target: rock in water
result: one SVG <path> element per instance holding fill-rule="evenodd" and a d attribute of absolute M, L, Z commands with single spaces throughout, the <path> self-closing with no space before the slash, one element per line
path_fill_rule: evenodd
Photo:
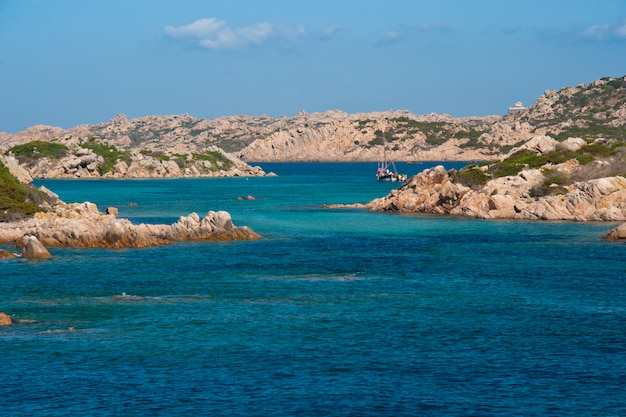
<path fill-rule="evenodd" d="M 14 241 L 18 247 L 25 248 L 33 236 L 37 236 L 37 241 L 43 248 L 52 246 L 118 248 L 129 247 L 139 248 L 168 244 L 174 241 L 197 240 L 253 240 L 262 237 L 247 227 L 238 227 L 233 224 L 230 214 L 224 211 L 210 212 L 201 220 L 197 213 L 192 213 L 188 216 L 181 216 L 177 222 L 171 225 L 132 224 L 128 219 L 118 218 L 110 214 L 100 214 L 94 203 L 70 204 L 60 203 L 47 212 L 38 213 L 31 219 L 6 225 L 0 228 L 0 242 Z M 41 251 L 37 258 L 50 257 L 47 251 Z M 36 257 L 25 250 L 23 257 Z"/>
<path fill-rule="evenodd" d="M 0 326 L 9 326 L 13 324 L 11 317 L 7 314 L 3 312 L 0 312 Z"/>
<path fill-rule="evenodd" d="M 23 250 L 22 257 L 30 259 L 48 259 L 52 257 L 51 255 L 42 243 L 34 236 L 30 236 Z"/>
<path fill-rule="evenodd" d="M 10 259 L 15 257 L 11 252 L 6 250 L 0 249 L 0 259 Z"/>
<path fill-rule="evenodd" d="M 626 223 L 623 223 L 609 232 L 603 236 L 605 239 L 614 240 L 622 240 L 626 239 Z"/>

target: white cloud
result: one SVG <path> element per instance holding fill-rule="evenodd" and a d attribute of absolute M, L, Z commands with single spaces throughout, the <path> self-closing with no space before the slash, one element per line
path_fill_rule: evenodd
<path fill-rule="evenodd" d="M 166 26 L 164 29 L 166 33 L 175 38 L 185 38 L 189 37 L 196 38 L 203 38 L 212 36 L 222 30 L 226 25 L 225 21 L 220 21 L 214 18 L 202 18 L 204 19 L 199 19 L 192 23 L 181 27 Z"/>
<path fill-rule="evenodd" d="M 405 33 L 398 31 L 388 31 L 383 33 L 375 43 L 375 45 L 380 46 L 398 43 L 405 38 Z"/>
<path fill-rule="evenodd" d="M 582 33 L 582 37 L 598 41 L 626 40 L 626 19 L 608 24 L 594 25 L 586 29 Z"/>
<path fill-rule="evenodd" d="M 326 28 L 322 31 L 320 37 L 323 39 L 327 39 L 331 37 L 337 33 L 338 32 L 344 30 L 343 26 L 339 25 L 335 25 Z"/>
<path fill-rule="evenodd" d="M 167 26 L 163 29 L 170 37 L 191 42 L 207 49 L 216 50 L 244 50 L 254 46 L 259 46 L 270 40 L 276 40 L 282 44 L 286 41 L 291 42 L 305 33 L 304 27 L 288 28 L 289 27 L 278 28 L 269 23 L 258 23 L 240 28 L 230 28 L 224 21 L 213 18 L 205 18 L 197 20 L 190 24 L 178 27 Z"/>

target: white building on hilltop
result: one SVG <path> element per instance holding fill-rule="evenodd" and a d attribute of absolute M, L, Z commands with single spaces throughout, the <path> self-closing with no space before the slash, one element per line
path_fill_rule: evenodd
<path fill-rule="evenodd" d="M 522 112 L 527 109 L 527 108 L 522 105 L 522 102 L 516 102 L 514 106 L 513 107 L 509 107 L 508 112 L 508 114 L 517 114 Z"/>

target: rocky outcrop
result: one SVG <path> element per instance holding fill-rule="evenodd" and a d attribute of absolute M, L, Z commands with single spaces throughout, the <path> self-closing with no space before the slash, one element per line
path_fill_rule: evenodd
<path fill-rule="evenodd" d="M 45 247 L 35 236 L 24 236 L 19 242 L 18 246 L 23 246 L 23 249 L 21 257 L 27 259 L 48 259 L 52 257 L 48 250 Z"/>
<path fill-rule="evenodd" d="M 12 154 L 0 155 L 0 159 L 21 182 L 30 183 L 33 179 L 62 178 L 167 178 L 194 177 L 237 177 L 266 176 L 265 172 L 259 166 L 251 166 L 234 156 L 214 147 L 205 148 L 201 153 L 187 154 L 157 153 L 151 154 L 145 150 L 122 152 L 114 148 L 102 148 L 103 144 L 97 141 L 97 148 L 93 142 L 82 142 L 75 138 L 68 136 L 54 142 L 67 148 L 66 155 L 59 157 L 37 157 L 33 156 L 23 157 L 21 163 Z M 111 160 L 84 146 L 92 146 L 102 153 L 111 152 L 117 155 L 117 159 Z"/>
<path fill-rule="evenodd" d="M 620 174 L 626 170 L 626 149 L 617 142 L 598 140 L 590 144 L 573 137 L 561 143 L 547 136 L 538 135 L 510 152 L 509 157 L 500 161 L 465 167 L 460 171 L 452 170 L 448 171 L 442 166 L 431 168 L 411 178 L 408 182 L 384 197 L 376 199 L 365 205 L 369 210 L 415 213 L 446 214 L 492 219 L 595 221 L 626 221 L 626 178 Z M 511 174 L 502 176 L 502 172 Z"/>
<path fill-rule="evenodd" d="M 243 160 L 260 161 L 375 161 L 382 159 L 385 152 L 389 159 L 399 161 L 448 160 L 470 160 L 492 158 L 492 151 L 486 147 L 478 148 L 464 146 L 469 140 L 462 134 L 470 129 L 488 130 L 500 118 L 496 116 L 457 118 L 443 114 L 415 115 L 407 111 L 393 111 L 350 114 L 336 111 L 309 114 L 305 112 L 301 112 L 287 123 L 284 128 L 276 129 L 270 136 L 257 138 L 238 153 Z M 441 136 L 431 143 L 433 134 Z M 440 132 L 432 131 L 434 125 Z"/>
<path fill-rule="evenodd" d="M 545 179 L 539 170 L 524 170 L 519 175 L 490 181 L 482 190 L 474 190 L 453 180 L 455 171 L 446 171 L 442 165 L 424 171 L 412 178 L 404 185 L 384 197 L 376 199 L 365 205 L 367 209 L 374 211 L 386 211 L 410 213 L 448 214 L 487 219 L 554 220 L 585 221 L 626 221 L 626 178 L 620 176 L 596 179 L 584 182 L 579 182 L 566 187 L 566 193 L 536 198 L 530 196 L 529 191 Z"/>
<path fill-rule="evenodd" d="M 615 228 L 610 231 L 603 236 L 605 239 L 612 240 L 625 240 L 626 238 L 626 223 L 622 223 L 622 224 Z"/>
<path fill-rule="evenodd" d="M 4 164 L 11 174 L 13 176 L 22 184 L 32 184 L 33 179 L 28 170 L 21 166 L 16 158 L 6 155 L 0 155 L 0 163 Z"/>
<path fill-rule="evenodd" d="M 63 246 L 76 247 L 121 248 L 129 247 L 134 248 L 155 246 L 183 240 L 249 240 L 260 239 L 259 235 L 246 226 L 238 227 L 233 224 L 229 213 L 222 211 L 215 212 L 209 211 L 202 220 L 196 213 L 181 217 L 173 225 L 135 224 L 126 219 L 120 219 L 111 214 L 100 213 L 96 205 L 92 203 L 87 202 L 80 204 L 67 204 L 61 203 L 48 213 L 37 213 L 33 219 L 12 223 L 0 223 L 0 242 L 14 242 L 28 250 L 28 244 L 36 240 L 47 247 Z"/>
<path fill-rule="evenodd" d="M 11 252 L 6 250 L 0 249 L 0 259 L 11 259 L 15 257 L 15 255 Z"/>
<path fill-rule="evenodd" d="M 0 327 L 3 326 L 9 326 L 13 324 L 13 322 L 10 316 L 7 314 L 3 312 L 0 312 Z"/>

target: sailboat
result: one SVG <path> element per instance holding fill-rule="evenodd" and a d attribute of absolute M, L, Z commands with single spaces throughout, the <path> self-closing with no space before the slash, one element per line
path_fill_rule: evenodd
<path fill-rule="evenodd" d="M 378 181 L 390 182 L 403 181 L 407 181 L 407 175 L 398 173 L 393 160 L 390 165 L 387 160 L 386 153 L 386 143 L 384 146 L 384 159 L 378 163 L 378 167 L 376 176 Z M 383 140 L 384 138 L 384 131 L 383 133 Z"/>
<path fill-rule="evenodd" d="M 402 182 L 407 181 L 408 178 L 407 175 L 398 173 L 394 163 L 391 162 L 391 170 L 388 161 L 383 161 L 378 163 L 378 168 L 376 176 L 379 181 L 390 182 L 394 182 L 398 181 Z"/>

